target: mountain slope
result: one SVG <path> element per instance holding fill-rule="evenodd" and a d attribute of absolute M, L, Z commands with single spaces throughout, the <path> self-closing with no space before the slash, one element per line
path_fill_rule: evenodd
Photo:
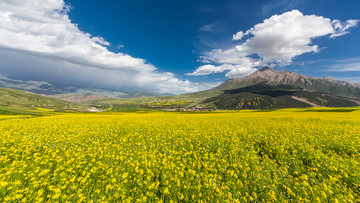
<path fill-rule="evenodd" d="M 22 90 L 27 91 L 38 94 L 47 94 L 45 95 L 54 94 L 59 94 L 65 91 L 72 91 L 69 89 L 64 89 L 56 87 L 53 85 L 47 82 L 43 81 L 36 81 L 28 80 L 30 81 L 16 80 L 0 76 L 0 87 L 7 88 Z"/>
<path fill-rule="evenodd" d="M 259 84 L 280 85 L 278 84 L 287 85 L 291 85 L 302 88 L 306 91 L 313 91 L 347 97 L 360 98 L 360 84 L 357 83 L 338 80 L 334 78 L 329 77 L 319 78 L 311 77 L 304 75 L 287 71 L 277 71 L 268 67 L 264 67 L 264 68 L 246 77 L 230 79 L 226 81 L 214 89 L 221 90 L 240 88 L 252 85 Z"/>
<path fill-rule="evenodd" d="M 19 90 L 12 89 L 6 88 L 0 88 L 0 107 L 5 107 L 26 108 L 30 109 L 37 108 L 43 108 L 63 111 L 64 110 L 83 110 L 87 109 L 87 107 L 80 105 L 48 97 L 32 93 Z"/>
<path fill-rule="evenodd" d="M 283 108 L 311 107 L 313 106 L 318 107 L 322 106 L 333 107 L 340 107 L 355 106 L 360 105 L 355 101 L 341 97 L 315 92 L 303 91 L 303 89 L 292 85 L 279 85 L 257 84 L 242 88 L 229 90 L 226 90 L 220 95 L 206 99 L 201 103 L 206 104 L 213 104 L 219 109 L 260 109 Z"/>
<path fill-rule="evenodd" d="M 110 89 L 102 88 L 96 88 L 68 85 L 52 84 L 46 81 L 18 80 L 8 78 L 0 76 L 0 87 L 7 88 L 22 90 L 38 94 L 40 94 L 67 101 L 72 102 L 83 103 L 87 103 L 85 104 L 96 102 L 97 100 L 115 98 L 123 98 L 146 97 L 169 96 L 173 96 L 172 94 L 166 93 L 163 94 L 149 91 L 137 92 L 128 92 Z"/>
<path fill-rule="evenodd" d="M 125 96 L 129 94 L 129 93 L 121 91 L 109 89 L 83 87 L 71 85 L 52 84 L 48 82 L 44 81 L 20 80 L 16 80 L 0 76 L 0 87 L 7 88 L 22 90 L 38 94 L 41 94 L 54 97 L 58 96 L 58 95 L 66 97 L 68 93 L 69 94 L 84 95 L 88 96 L 89 94 L 100 95 L 106 97 L 110 97 L 117 98 Z M 74 95 L 69 95 L 72 96 Z"/>
<path fill-rule="evenodd" d="M 360 105 L 360 84 L 352 82 L 341 81 L 331 77 L 317 78 L 287 71 L 277 71 L 268 67 L 264 67 L 248 76 L 240 78 L 229 79 L 213 89 L 200 92 L 181 95 L 183 97 L 196 98 L 199 104 L 207 108 L 226 109 L 259 109 L 282 108 L 321 106 L 338 107 L 355 106 Z"/>

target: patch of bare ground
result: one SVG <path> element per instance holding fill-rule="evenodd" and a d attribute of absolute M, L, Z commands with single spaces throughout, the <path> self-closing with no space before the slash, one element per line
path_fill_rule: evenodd
<path fill-rule="evenodd" d="M 315 103 L 308 101 L 307 99 L 295 96 L 291 96 L 292 98 L 296 100 L 301 102 L 306 103 L 314 107 L 324 107 L 322 106 L 321 106 Z"/>

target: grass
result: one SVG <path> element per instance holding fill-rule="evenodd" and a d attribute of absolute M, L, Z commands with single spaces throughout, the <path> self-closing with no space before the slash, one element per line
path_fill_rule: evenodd
<path fill-rule="evenodd" d="M 40 108 L 46 109 L 61 110 L 84 110 L 88 107 L 80 105 L 48 97 L 19 90 L 10 89 L 6 88 L 0 88 L 0 106 L 5 107 L 9 107 L 34 109 L 35 107 Z"/>

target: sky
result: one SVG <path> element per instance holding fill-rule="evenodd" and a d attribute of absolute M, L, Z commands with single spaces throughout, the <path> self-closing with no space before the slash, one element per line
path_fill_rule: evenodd
<path fill-rule="evenodd" d="M 15 79 L 45 81 L 64 85 L 73 84 L 86 87 L 107 88 L 123 91 L 146 91 L 165 92 L 178 94 L 209 89 L 228 79 L 246 76 L 267 65 L 279 71 L 286 70 L 317 77 L 331 76 L 339 79 L 360 82 L 360 0 L 342 0 L 251 0 L 247 1 L 229 0 L 183 0 L 179 1 L 159 0 L 150 1 L 144 0 L 90 0 L 86 1 L 64 0 L 0 0 L 0 75 Z"/>

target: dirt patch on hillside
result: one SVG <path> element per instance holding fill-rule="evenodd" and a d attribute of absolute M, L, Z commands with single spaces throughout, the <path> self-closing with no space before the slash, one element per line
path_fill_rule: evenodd
<path fill-rule="evenodd" d="M 307 99 L 295 96 L 291 96 L 292 98 L 296 100 L 301 102 L 306 103 L 314 107 L 324 107 L 322 106 L 321 106 L 315 103 L 308 101 Z"/>

